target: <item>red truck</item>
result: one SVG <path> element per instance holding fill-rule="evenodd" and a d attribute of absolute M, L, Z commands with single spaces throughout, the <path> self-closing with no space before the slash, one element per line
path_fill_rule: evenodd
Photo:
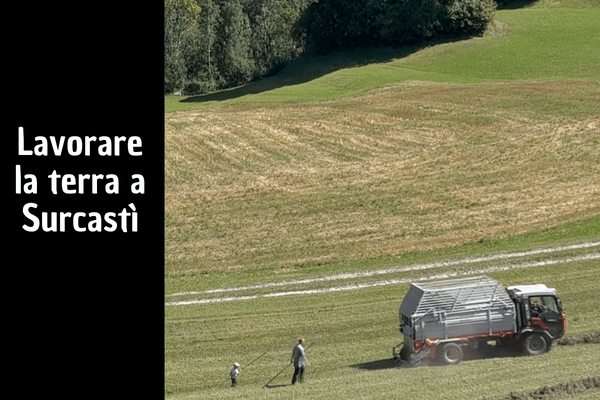
<path fill-rule="evenodd" d="M 553 341 L 563 336 L 566 329 L 566 317 L 563 313 L 561 300 L 556 296 L 556 290 L 541 284 L 513 286 L 504 289 L 499 282 L 486 276 L 479 276 L 450 280 L 412 283 L 399 309 L 400 329 L 403 336 L 403 343 L 393 348 L 393 356 L 398 361 L 418 365 L 424 358 L 436 359 L 447 364 L 458 364 L 463 358 L 465 349 L 476 350 L 480 344 L 493 340 L 499 345 L 519 345 L 525 354 L 536 355 L 548 351 Z"/>

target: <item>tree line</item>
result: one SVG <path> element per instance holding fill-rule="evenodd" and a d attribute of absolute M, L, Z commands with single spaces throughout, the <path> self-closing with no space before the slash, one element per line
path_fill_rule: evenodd
<path fill-rule="evenodd" d="M 324 54 L 337 50 L 356 47 L 395 46 L 419 42 L 442 36 L 476 35 L 481 33 L 492 19 L 497 3 L 493 0 L 165 0 L 164 17 L 164 94 L 179 92 L 186 94 L 201 94 L 240 85 L 277 72 L 304 52 Z"/>

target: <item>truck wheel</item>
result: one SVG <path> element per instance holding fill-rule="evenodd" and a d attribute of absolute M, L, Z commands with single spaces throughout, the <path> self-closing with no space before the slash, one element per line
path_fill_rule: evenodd
<path fill-rule="evenodd" d="M 544 353 L 547 349 L 547 342 L 545 338 L 541 335 L 537 334 L 532 334 L 527 336 L 526 336 L 523 342 L 523 350 L 525 354 L 530 355 L 538 355 Z"/>
<path fill-rule="evenodd" d="M 459 363 L 463 358 L 463 352 L 462 348 L 458 345 L 454 343 L 446 343 L 442 348 L 441 356 L 441 360 L 446 364 L 451 365 L 455 365 Z"/>
<path fill-rule="evenodd" d="M 407 346 L 403 346 L 399 354 L 400 359 L 405 360 L 410 360 L 411 351 L 410 350 Z"/>

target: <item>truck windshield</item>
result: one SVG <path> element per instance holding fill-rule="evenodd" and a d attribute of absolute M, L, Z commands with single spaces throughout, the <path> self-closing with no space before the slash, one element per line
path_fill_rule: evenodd
<path fill-rule="evenodd" d="M 555 297 L 551 296 L 536 296 L 529 299 L 532 312 L 534 316 L 542 314 L 542 313 L 550 311 L 551 312 L 559 313 Z"/>

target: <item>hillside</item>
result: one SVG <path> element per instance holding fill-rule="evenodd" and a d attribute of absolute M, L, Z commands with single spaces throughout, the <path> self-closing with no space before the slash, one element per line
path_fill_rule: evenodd
<path fill-rule="evenodd" d="M 183 99 L 190 108 L 190 112 L 166 114 L 166 276 L 223 268 L 288 268 L 306 263 L 343 262 L 382 257 L 394 257 L 406 251 L 446 247 L 490 237 L 504 237 L 550 227 L 572 219 L 582 219 L 598 214 L 598 194 L 595 178 L 598 172 L 598 73 L 596 60 L 600 50 L 600 8 L 543 8 L 543 4 L 532 8 L 498 11 L 496 26 L 503 26 L 503 34 L 429 47 L 391 61 L 341 68 L 344 63 L 359 64 L 356 52 L 352 62 L 347 54 L 312 60 L 320 73 L 311 72 L 306 59 L 270 79 L 286 83 L 294 76 L 307 81 L 220 102 Z M 376 50 L 380 58 L 392 51 Z M 537 48 L 542 38 L 547 45 Z"/>
<path fill-rule="evenodd" d="M 214 104 L 224 100 L 236 102 L 308 101 L 325 100 L 354 95 L 378 87 L 409 80 L 417 80 L 454 83 L 471 83 L 501 80 L 598 79 L 598 50 L 600 46 L 600 29 L 597 22 L 600 17 L 600 9 L 596 1 L 552 1 L 537 1 L 528 8 L 498 10 L 492 25 L 483 36 L 464 40 L 428 43 L 416 46 L 393 49 L 367 49 L 337 53 L 329 56 L 302 58 L 274 76 L 241 87 L 210 95 L 186 97 L 178 96 L 167 96 L 165 102 L 166 112 L 188 109 Z"/>
<path fill-rule="evenodd" d="M 600 234 L 600 64 L 600 3 L 593 0 L 542 0 L 524 7 L 500 10 L 483 37 L 402 49 L 355 50 L 322 57 L 302 58 L 276 75 L 229 91 L 203 96 L 165 98 L 165 398 L 328 398 L 332 393 L 349 398 L 482 399 L 532 392 L 543 387 L 584 387 L 575 399 L 591 399 L 598 395 L 599 345 L 575 340 L 580 335 L 600 332 L 598 278 Z M 468 360 L 455 367 L 426 366 L 399 370 L 390 362 L 391 348 L 402 340 L 398 331 L 397 310 L 411 280 L 487 273 L 505 284 L 543 283 L 556 288 L 565 305 L 573 345 L 555 346 L 549 353 L 536 357 L 493 356 Z M 307 384 L 288 388 L 288 353 L 299 335 L 312 344 Z M 240 375 L 241 384 L 233 390 L 225 382 L 234 360 L 245 365 L 257 361 Z M 280 371 L 270 390 L 263 386 Z"/>

